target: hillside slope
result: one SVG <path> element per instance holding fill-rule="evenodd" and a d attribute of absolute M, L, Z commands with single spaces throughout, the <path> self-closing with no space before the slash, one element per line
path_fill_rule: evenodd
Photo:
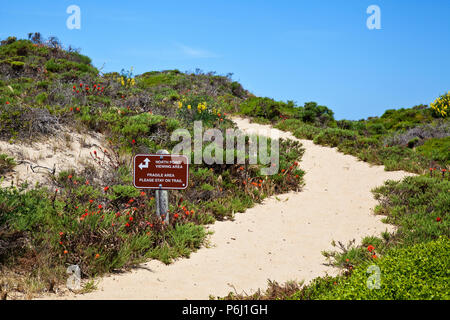
<path fill-rule="evenodd" d="M 107 294 L 118 285 L 125 288 L 121 297 L 134 296 L 136 288 L 146 297 L 162 297 L 167 284 L 176 287 L 185 267 L 193 270 L 192 281 L 182 282 L 193 297 L 206 297 L 207 286 L 218 290 L 207 294 L 225 295 L 230 281 L 240 290 L 258 289 L 268 277 L 282 281 L 295 278 L 309 280 L 325 271 L 320 251 L 330 248 L 330 240 L 342 241 L 365 237 L 362 243 L 341 253 L 327 252 L 333 264 L 342 268 L 350 284 L 352 267 L 373 262 L 364 245 L 376 243 L 379 257 L 402 246 L 418 246 L 449 236 L 450 199 L 448 195 L 450 148 L 449 93 L 441 95 L 433 104 L 387 111 L 381 116 L 357 121 L 335 120 L 331 108 L 307 101 L 303 106 L 252 95 L 230 77 L 205 72 L 154 71 L 135 76 L 131 70 L 104 74 L 91 64 L 91 60 L 70 47 L 66 48 L 53 36 L 45 40 L 36 32 L 27 40 L 10 37 L 0 42 L 0 297 L 31 298 L 37 294 L 60 292 L 67 278 L 66 266 L 76 264 L 80 266 L 84 285 L 78 293 L 93 290 L 93 278 L 126 270 L 147 261 L 162 277 L 137 271 L 102 281 Z M 160 149 L 171 150 L 178 142 L 170 138 L 178 128 L 193 136 L 195 121 L 201 121 L 204 130 L 215 128 L 225 137 L 226 130 L 264 128 L 246 120 L 232 118 L 236 114 L 290 133 L 280 132 L 280 153 L 278 172 L 271 176 L 262 175 L 263 160 L 259 154 L 257 164 L 251 164 L 248 154 L 243 164 L 237 164 L 237 154 L 233 153 L 234 164 L 192 164 L 189 169 L 190 183 L 188 190 L 170 192 L 169 225 L 165 224 L 154 214 L 156 207 L 153 191 L 138 190 L 132 186 L 132 156 L 139 153 L 154 153 Z M 376 237 L 386 226 L 370 213 L 377 203 L 369 190 L 377 186 L 375 194 L 380 203 L 374 209 L 397 228 L 394 233 Z M 211 240 L 217 247 L 195 251 L 207 244 L 209 229 L 216 231 Z M 147 291 L 146 283 L 134 277 L 137 273 L 158 289 Z M 383 182 L 388 178 L 401 179 L 411 173 L 420 175 L 397 182 Z M 251 142 L 247 139 L 244 145 L 248 151 Z M 280 202 L 275 196 L 285 194 Z M 187 297 L 183 290 L 177 297 Z M 432 297 L 425 289 L 421 294 Z M 407 265 L 414 263 L 408 256 Z M 137 286 L 127 286 L 126 280 Z"/>
<path fill-rule="evenodd" d="M 324 265 L 327 261 L 321 252 L 332 249 L 331 243 L 333 239 L 345 242 L 355 239 L 358 245 L 363 237 L 376 236 L 385 231 L 391 232 L 395 230 L 393 226 L 380 222 L 381 217 L 373 215 L 372 208 L 377 204 L 370 191 L 388 179 L 399 180 L 412 174 L 400 171 L 386 172 L 382 166 L 371 166 L 351 156 L 342 154 L 331 148 L 314 145 L 311 141 L 297 139 L 288 133 L 278 131 L 280 137 L 300 141 L 305 147 L 305 152 L 299 165 L 305 172 L 305 188 L 301 193 L 293 192 L 270 198 L 243 213 L 238 214 L 234 222 L 217 222 L 209 228 L 213 233 L 210 239 L 210 247 L 199 250 L 188 259 L 182 259 L 168 266 L 152 261 L 140 265 L 130 273 L 109 276 L 100 280 L 97 291 L 81 295 L 61 295 L 61 299 L 208 299 L 209 295 L 218 296 L 225 296 L 231 291 L 252 293 L 259 288 L 266 288 L 267 278 L 279 282 L 295 280 L 308 282 L 314 278 L 325 274 L 336 275 L 339 269 Z M 269 126 L 249 123 L 246 119 L 233 118 L 239 128 L 247 132 L 268 133 Z"/>

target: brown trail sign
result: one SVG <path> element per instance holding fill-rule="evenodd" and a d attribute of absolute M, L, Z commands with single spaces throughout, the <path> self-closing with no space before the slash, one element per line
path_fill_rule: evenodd
<path fill-rule="evenodd" d="M 159 150 L 157 154 L 140 154 L 135 156 L 133 160 L 133 183 L 136 188 L 145 189 L 156 189 L 155 193 L 156 209 L 156 214 L 168 224 L 170 220 L 169 215 L 168 190 L 181 189 L 186 189 L 188 185 L 188 178 L 189 174 L 188 165 L 188 157 L 181 155 L 170 155 L 167 150 Z"/>
<path fill-rule="evenodd" d="M 186 156 L 182 155 L 160 154 L 139 154 L 134 157 L 133 166 L 133 183 L 136 188 L 145 189 L 173 190 L 178 189 L 186 189 L 188 185 L 188 177 L 189 173 L 188 168 L 188 160 Z"/>

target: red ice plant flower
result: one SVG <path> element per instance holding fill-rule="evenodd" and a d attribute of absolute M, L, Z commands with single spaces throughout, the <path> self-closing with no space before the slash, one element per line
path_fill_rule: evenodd
<path fill-rule="evenodd" d="M 368 251 L 371 252 L 375 249 L 372 245 L 369 245 L 367 248 Z"/>
<path fill-rule="evenodd" d="M 439 218 L 438 216 L 436 219 L 437 222 L 440 222 L 441 220 L 440 216 Z"/>

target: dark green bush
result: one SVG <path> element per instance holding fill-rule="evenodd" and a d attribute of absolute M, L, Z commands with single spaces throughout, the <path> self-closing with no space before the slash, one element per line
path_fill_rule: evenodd
<path fill-rule="evenodd" d="M 282 102 L 278 102 L 272 99 L 268 98 L 253 97 L 246 100 L 240 105 L 240 109 L 242 114 L 254 117 L 263 117 L 270 120 L 275 120 L 279 118 L 281 113 L 281 109 L 285 104 Z"/>
<path fill-rule="evenodd" d="M 334 115 L 333 111 L 325 106 L 318 105 L 316 102 L 306 102 L 303 107 L 296 108 L 296 113 L 295 117 L 307 123 L 313 123 L 317 124 L 321 126 L 325 126 L 330 122 L 334 121 Z"/>

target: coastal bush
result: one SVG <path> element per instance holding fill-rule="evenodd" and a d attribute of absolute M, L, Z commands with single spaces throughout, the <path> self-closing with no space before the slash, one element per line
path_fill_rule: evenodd
<path fill-rule="evenodd" d="M 417 151 L 424 156 L 440 163 L 446 168 L 449 164 L 450 158 L 450 136 L 443 138 L 433 138 L 426 141 L 423 145 L 418 147 Z"/>
<path fill-rule="evenodd" d="M 318 105 L 316 102 L 308 102 L 302 107 L 296 108 L 296 112 L 295 117 L 301 120 L 306 123 L 314 123 L 320 126 L 325 126 L 334 120 L 334 115 L 333 111 L 325 106 Z"/>
<path fill-rule="evenodd" d="M 278 119 L 281 113 L 281 109 L 285 103 L 281 102 L 276 102 L 275 100 L 268 98 L 252 97 L 243 102 L 240 106 L 240 112 L 244 115 L 255 117 L 262 117 L 267 119 L 272 120 Z"/>

